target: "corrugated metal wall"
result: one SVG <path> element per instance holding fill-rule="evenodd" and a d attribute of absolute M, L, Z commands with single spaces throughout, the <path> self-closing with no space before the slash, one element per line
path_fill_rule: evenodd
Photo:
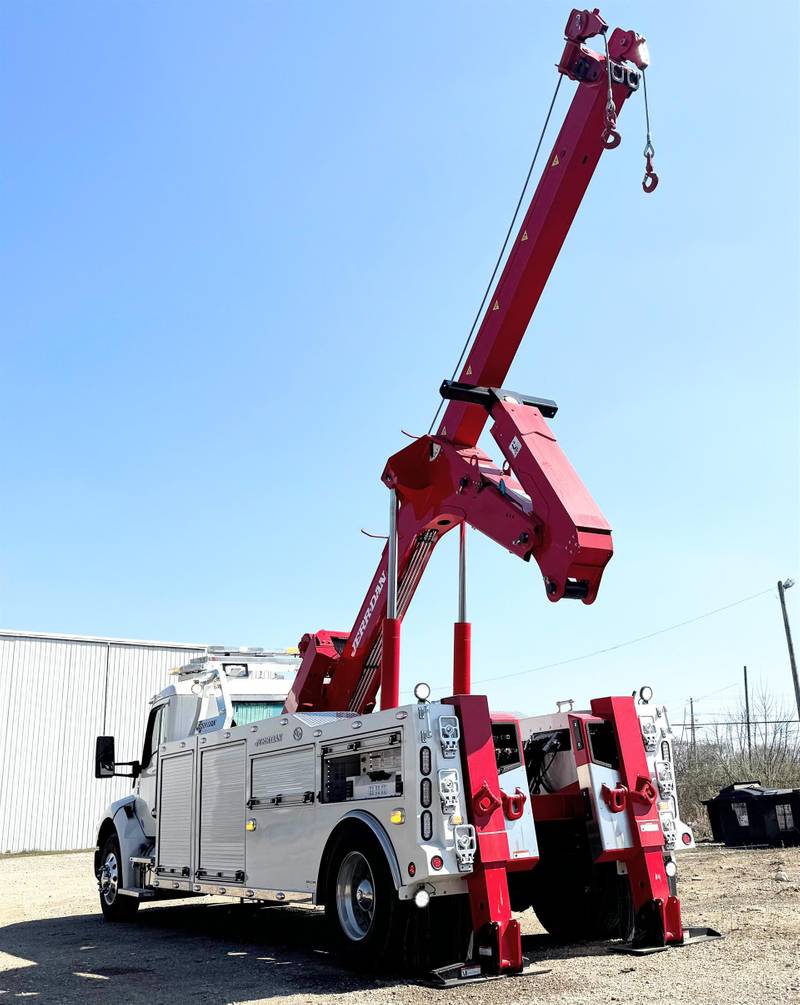
<path fill-rule="evenodd" d="M 95 737 L 101 734 L 115 735 L 117 758 L 131 760 L 140 758 L 149 699 L 169 682 L 168 671 L 205 651 L 199 646 L 7 632 L 0 632 L 0 681 L 2 685 L 0 711 L 0 853 L 36 850 L 50 851 L 93 847 L 97 821 L 107 803 L 130 791 L 131 781 L 122 778 L 95 780 L 93 765 Z"/>

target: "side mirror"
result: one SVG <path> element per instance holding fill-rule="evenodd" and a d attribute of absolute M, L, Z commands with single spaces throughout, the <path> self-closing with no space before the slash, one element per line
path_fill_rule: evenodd
<path fill-rule="evenodd" d="M 113 736 L 98 736 L 96 740 L 95 757 L 95 778 L 102 778 L 113 777 L 115 773 L 115 741 Z"/>
<path fill-rule="evenodd" d="M 141 766 L 139 761 L 127 762 L 117 762 L 115 756 L 115 741 L 113 736 L 100 736 L 96 738 L 95 759 L 95 778 L 106 778 L 115 776 L 137 778 L 141 772 Z M 131 772 L 123 772 L 116 769 L 121 766 L 130 768 Z"/>

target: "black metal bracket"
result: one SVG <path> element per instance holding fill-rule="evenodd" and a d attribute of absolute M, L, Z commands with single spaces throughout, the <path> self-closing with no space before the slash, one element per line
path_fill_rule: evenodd
<path fill-rule="evenodd" d="M 504 979 L 506 977 L 523 977 L 543 975 L 552 972 L 548 969 L 540 969 L 525 959 L 523 967 L 520 971 L 493 973 L 486 972 L 482 967 L 480 962 L 472 961 L 441 967 L 429 972 L 422 981 L 430 987 L 446 988 L 464 985 Z"/>
<path fill-rule="evenodd" d="M 554 400 L 522 394 L 501 388 L 469 385 L 458 381 L 444 380 L 440 387 L 440 394 L 445 399 L 480 405 L 490 412 L 494 404 L 506 398 L 512 398 L 521 404 L 536 407 L 547 418 L 552 418 L 557 414 L 558 406 Z"/>
<path fill-rule="evenodd" d="M 609 952 L 621 954 L 641 956 L 665 951 L 670 949 L 690 947 L 703 942 L 725 938 L 723 934 L 709 927 L 688 927 L 683 929 L 683 936 L 682 941 L 656 945 L 641 945 L 637 946 L 631 943 L 609 946 Z"/>

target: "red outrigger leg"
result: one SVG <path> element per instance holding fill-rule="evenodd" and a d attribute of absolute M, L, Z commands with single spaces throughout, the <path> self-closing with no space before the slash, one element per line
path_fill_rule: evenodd
<path fill-rule="evenodd" d="M 663 855 L 664 839 L 657 803 L 658 795 L 652 782 L 642 740 L 641 727 L 633 697 L 610 697 L 592 700 L 591 707 L 593 714 L 613 723 L 619 749 L 620 773 L 623 788 L 609 793 L 620 800 L 619 812 L 626 811 L 630 820 L 633 848 L 619 855 L 627 866 L 635 913 L 634 947 L 662 948 L 672 943 L 683 943 L 684 937 L 679 899 L 670 893 Z"/>
<path fill-rule="evenodd" d="M 512 918 L 507 872 L 510 855 L 487 699 L 481 695 L 457 695 L 443 700 L 455 707 L 460 723 L 462 748 L 464 753 L 463 770 L 465 796 L 469 815 L 476 832 L 476 855 L 473 871 L 467 878 L 468 890 L 474 935 L 472 962 L 480 965 L 482 976 L 519 973 L 523 968 L 520 923 Z"/>

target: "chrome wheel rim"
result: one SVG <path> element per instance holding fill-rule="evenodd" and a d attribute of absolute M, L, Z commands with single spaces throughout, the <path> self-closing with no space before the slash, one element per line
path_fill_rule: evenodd
<path fill-rule="evenodd" d="M 100 892 L 106 904 L 110 906 L 116 900 L 119 886 L 119 870 L 117 858 L 115 852 L 110 852 L 106 857 L 99 876 Z"/>
<path fill-rule="evenodd" d="M 351 941 L 361 941 L 367 936 L 374 922 L 375 910 L 375 886 L 373 874 L 369 862 L 363 854 L 353 850 L 344 857 L 339 868 L 336 886 L 336 904 L 338 917 L 343 930 Z"/>

